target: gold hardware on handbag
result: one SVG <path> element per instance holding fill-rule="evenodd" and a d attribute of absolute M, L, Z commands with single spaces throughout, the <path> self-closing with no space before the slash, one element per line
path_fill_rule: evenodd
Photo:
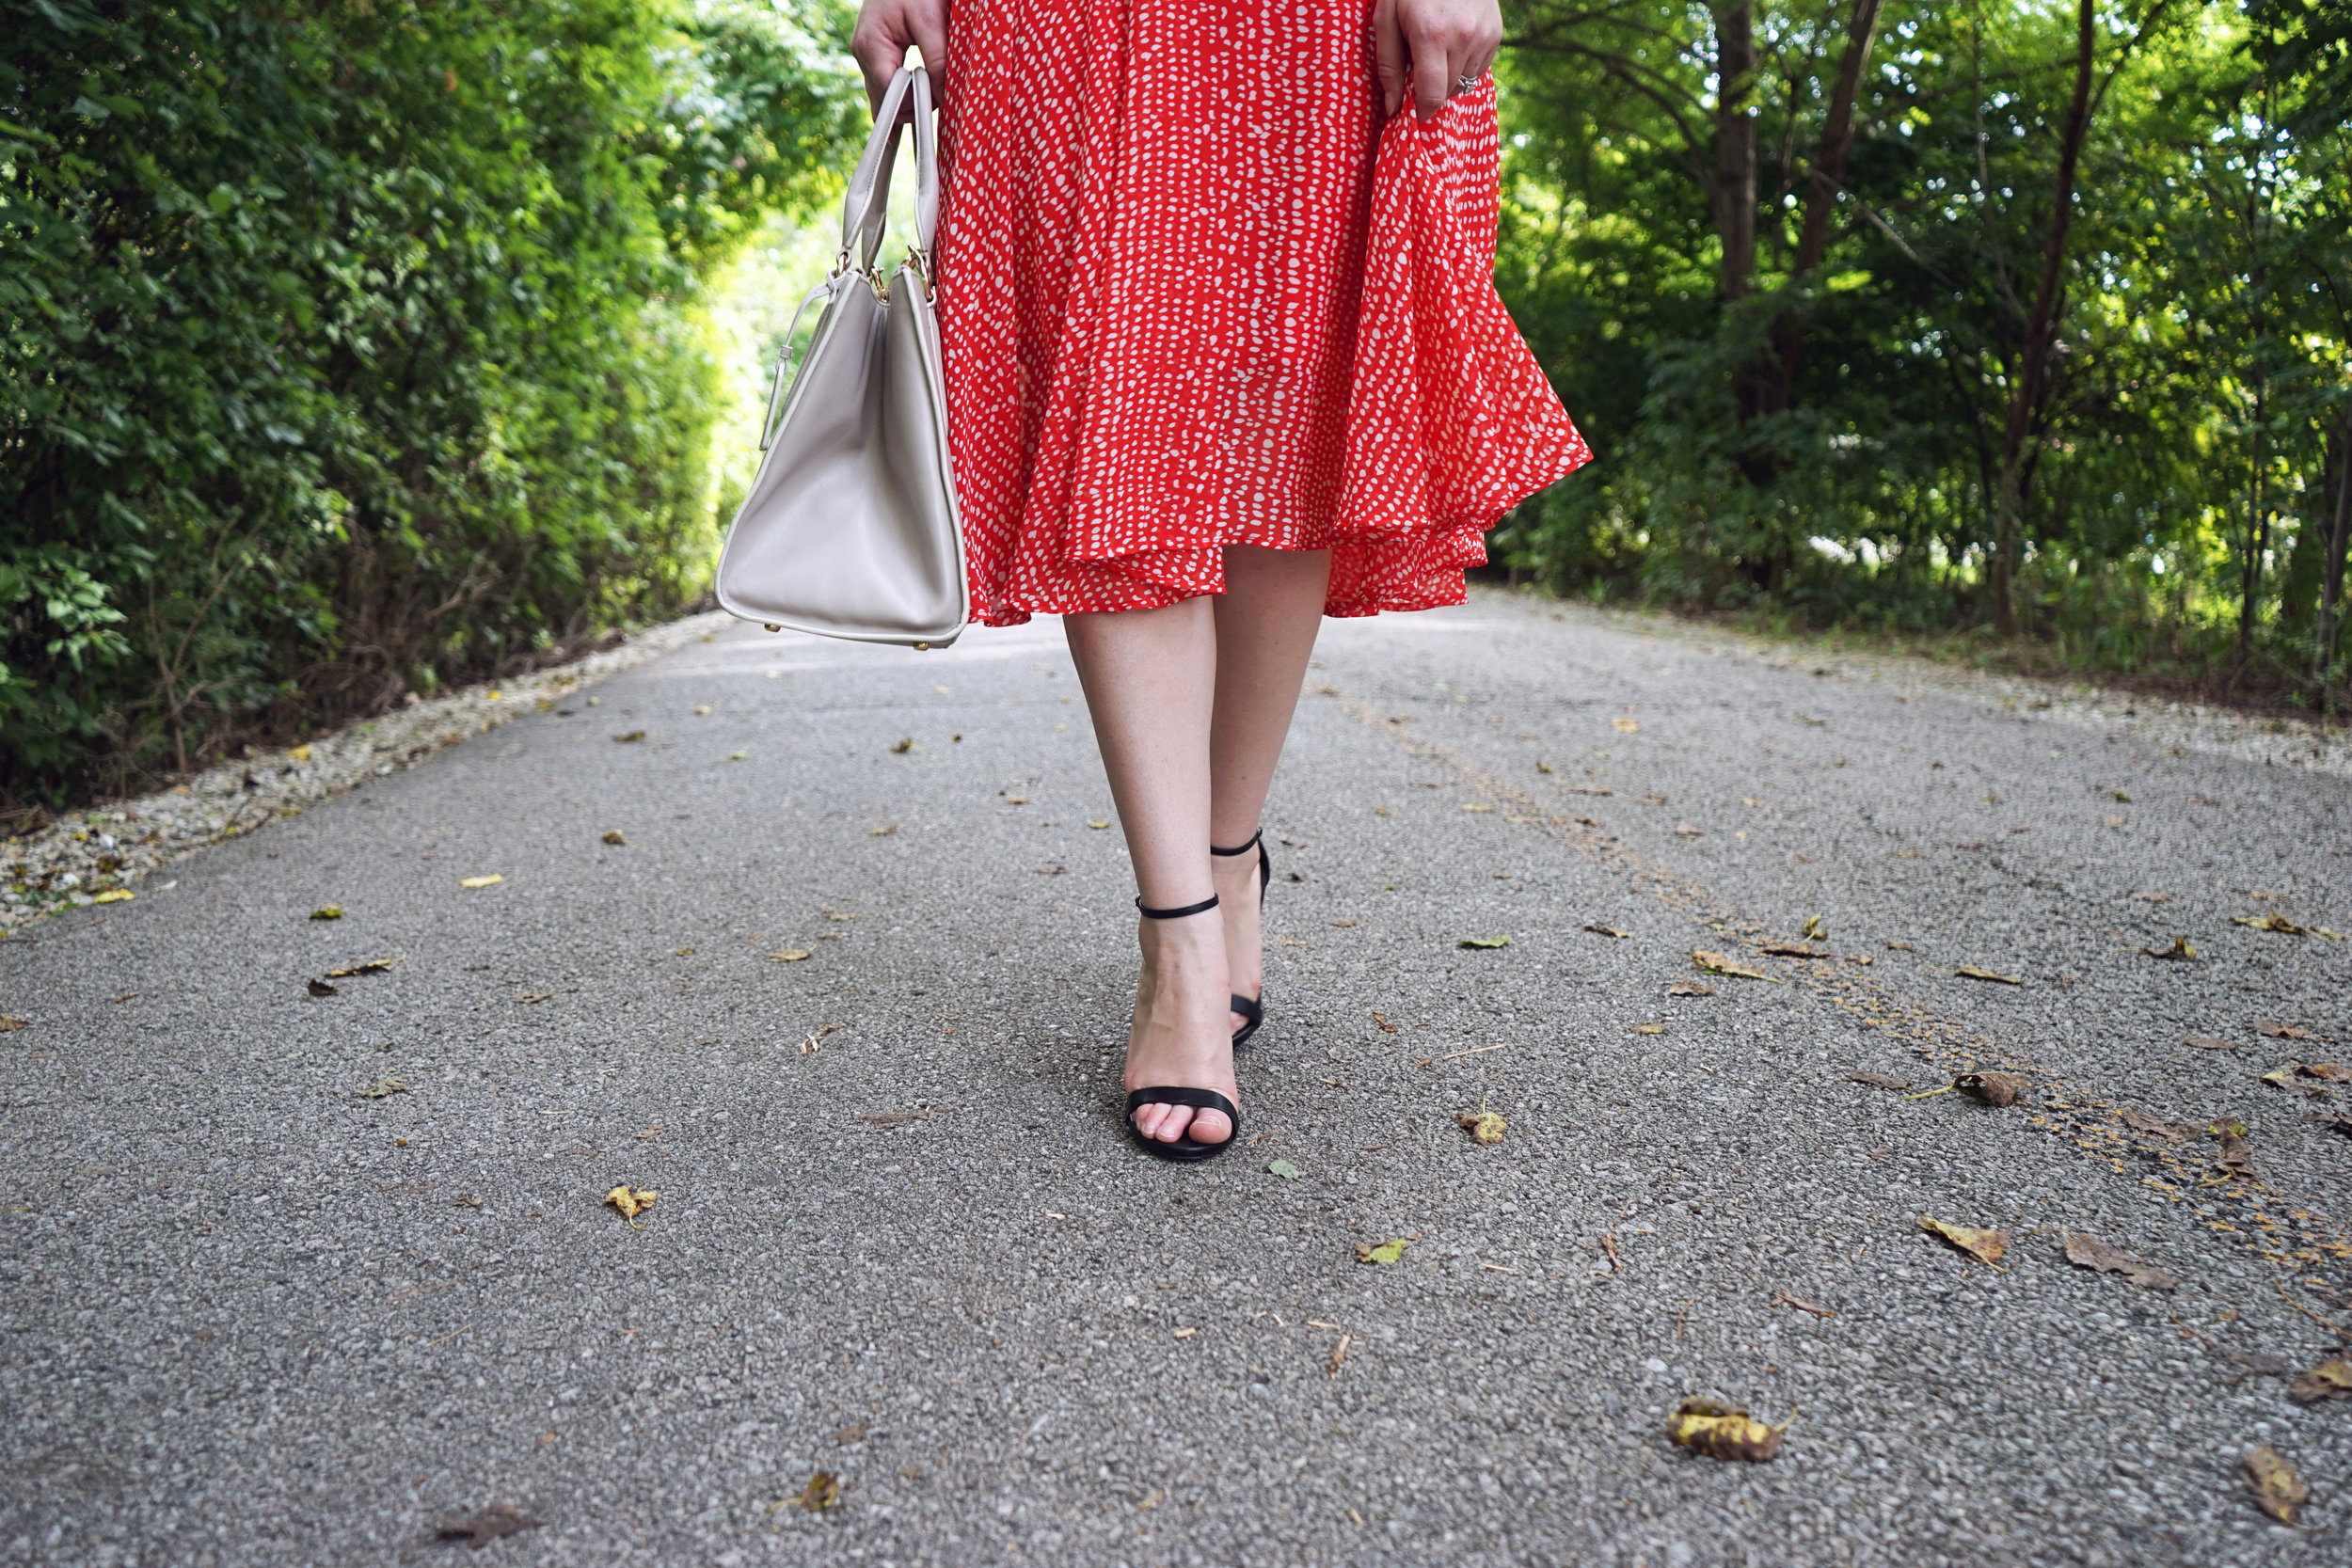
<path fill-rule="evenodd" d="M 930 252 L 939 207 L 936 149 L 929 79 L 921 68 L 909 65 L 891 83 L 845 198 L 841 248 L 830 276 L 803 299 L 780 351 L 763 422 L 760 468 L 728 531 L 717 570 L 716 596 L 728 612 L 776 629 L 923 648 L 952 644 L 969 617 L 968 578 L 952 475 Z M 910 95 L 916 166 L 915 239 L 897 273 L 886 278 L 878 262 L 887 221 L 889 186 Z M 787 374 L 801 315 L 821 298 L 824 308 L 797 373 Z"/>

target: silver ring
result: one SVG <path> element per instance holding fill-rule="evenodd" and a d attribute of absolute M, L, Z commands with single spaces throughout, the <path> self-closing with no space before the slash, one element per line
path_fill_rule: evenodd
<path fill-rule="evenodd" d="M 1468 92 L 1479 86 L 1480 77 L 1473 75 L 1464 74 L 1456 77 L 1454 87 L 1458 92 Z"/>

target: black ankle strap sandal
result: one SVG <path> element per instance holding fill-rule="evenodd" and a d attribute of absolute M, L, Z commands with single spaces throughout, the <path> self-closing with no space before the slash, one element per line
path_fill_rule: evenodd
<path fill-rule="evenodd" d="M 1245 1018 L 1245 1025 L 1232 1036 L 1232 1043 L 1237 1049 L 1247 1042 L 1258 1030 L 1263 1020 L 1263 990 L 1262 981 L 1260 997 L 1252 998 L 1236 993 L 1231 996 L 1231 1010 Z M 1262 911 L 1271 879 L 1270 856 L 1263 842 L 1263 827 L 1249 840 L 1238 847 L 1222 848 L 1212 846 L 1209 852 L 1214 856 L 1228 858 L 1247 854 L 1254 847 L 1259 858 L 1261 907 Z"/>
<path fill-rule="evenodd" d="M 1125 1121 L 1131 1138 L 1150 1153 L 1166 1160 L 1186 1163 L 1201 1162 L 1223 1152 L 1236 1141 L 1241 1124 L 1240 1112 L 1230 1100 L 1214 1090 L 1176 1085 L 1144 1087 L 1131 1092 L 1126 1102 Z M 1136 1126 L 1133 1116 L 1137 1109 L 1152 1104 L 1176 1105 L 1200 1110 L 1216 1110 L 1227 1116 L 1232 1131 L 1227 1139 L 1214 1143 L 1200 1143 L 1187 1136 L 1170 1142 L 1146 1136 Z M 1220 900 L 1214 895 L 1200 902 L 1174 909 L 1153 909 L 1136 898 L 1136 906 L 1146 919 L 1162 920 L 1184 918 L 1217 909 Z"/>

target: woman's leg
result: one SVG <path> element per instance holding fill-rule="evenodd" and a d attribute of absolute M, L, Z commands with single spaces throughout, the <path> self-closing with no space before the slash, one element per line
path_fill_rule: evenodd
<path fill-rule="evenodd" d="M 1286 551 L 1234 546 L 1224 550 L 1225 593 L 1215 601 L 1216 680 L 1210 747 L 1211 844 L 1228 848 L 1243 844 L 1256 832 L 1296 704 L 1320 624 L 1330 567 L 1329 551 Z M 1232 991 L 1253 997 L 1262 993 L 1262 940 L 1257 855 L 1216 857 L 1211 863 L 1221 908 Z M 1229 1013 L 1229 1028 L 1239 1029 L 1244 1020 Z"/>
<path fill-rule="evenodd" d="M 1208 597 L 1198 597 L 1160 610 L 1065 615 L 1064 624 L 1145 905 L 1180 909 L 1210 895 L 1211 728 L 1217 692 L 1217 627 Z M 1240 1103 L 1232 1066 L 1225 945 L 1217 910 L 1183 919 L 1140 921 L 1142 972 L 1130 1036 L 1125 1078 L 1127 1088 L 1180 1085 L 1213 1089 Z M 1149 1137 L 1213 1143 L 1231 1138 L 1233 1129 L 1221 1112 L 1148 1105 L 1136 1113 L 1136 1128 Z"/>

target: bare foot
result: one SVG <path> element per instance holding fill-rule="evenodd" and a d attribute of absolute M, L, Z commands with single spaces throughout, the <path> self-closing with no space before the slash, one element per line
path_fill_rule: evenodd
<path fill-rule="evenodd" d="M 1215 911 L 1174 920 L 1144 920 L 1138 924 L 1143 959 L 1123 1080 L 1129 1091 L 1149 1087 L 1182 1086 L 1213 1089 L 1238 1104 L 1239 1093 L 1232 1069 L 1228 1005 L 1230 996 L 1220 924 Z M 1135 1111 L 1135 1126 L 1144 1136 L 1166 1142 L 1223 1143 L 1234 1134 L 1231 1120 L 1220 1111 L 1172 1105 L 1145 1105 Z"/>
<path fill-rule="evenodd" d="M 1211 866 L 1214 888 L 1219 897 L 1231 995 L 1237 994 L 1256 999 L 1263 995 L 1263 941 L 1259 859 L 1255 849 L 1246 856 L 1213 857 Z M 1239 1031 L 1248 1021 L 1240 1014 L 1229 1011 L 1229 1035 Z"/>

